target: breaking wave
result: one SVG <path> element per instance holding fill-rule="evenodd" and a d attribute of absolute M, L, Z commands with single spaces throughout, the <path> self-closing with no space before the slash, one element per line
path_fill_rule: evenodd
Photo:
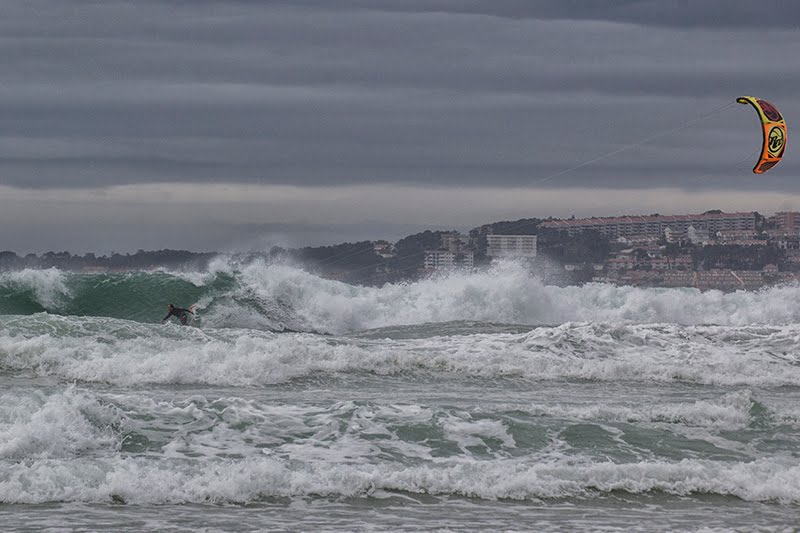
<path fill-rule="evenodd" d="M 567 323 L 556 326 L 538 326 L 521 333 L 478 333 L 444 336 L 414 335 L 414 327 L 408 328 L 406 336 L 395 340 L 308 334 L 280 335 L 259 330 L 224 328 L 185 328 L 175 325 L 161 326 L 107 318 L 65 317 L 41 315 L 0 317 L 0 369 L 56 376 L 62 379 L 130 385 L 153 383 L 252 386 L 277 384 L 321 374 L 363 372 L 384 375 L 412 372 L 444 372 L 479 378 L 519 378 L 533 380 L 576 380 L 652 382 L 678 382 L 733 386 L 800 386 L 800 360 L 794 346 L 800 334 L 800 326 L 689 326 L 654 324 Z"/>
<path fill-rule="evenodd" d="M 488 270 L 473 273 L 455 272 L 418 281 L 374 287 L 355 286 L 321 278 L 295 266 L 257 262 L 239 266 L 222 259 L 214 261 L 207 272 L 189 273 L 160 271 L 104 274 L 66 273 L 55 270 L 10 272 L 0 275 L 0 315 L 26 315 L 39 312 L 75 316 L 102 316 L 155 324 L 162 318 L 167 302 L 183 307 L 197 302 L 204 326 L 319 332 L 338 334 L 394 326 L 463 321 L 529 325 L 554 325 L 572 322 L 602 322 L 614 324 L 670 323 L 684 325 L 788 325 L 800 321 L 800 287 L 793 285 L 775 287 L 755 292 L 740 291 L 731 293 L 684 288 L 658 289 L 596 284 L 562 287 L 544 284 L 536 274 L 515 263 L 503 263 Z"/>

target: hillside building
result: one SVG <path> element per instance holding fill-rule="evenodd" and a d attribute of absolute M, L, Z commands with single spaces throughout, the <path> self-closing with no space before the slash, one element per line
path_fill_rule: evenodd
<path fill-rule="evenodd" d="M 537 254 L 537 235 L 487 235 L 487 251 L 486 255 L 493 258 L 535 258 Z"/>
<path fill-rule="evenodd" d="M 458 253 L 447 250 L 430 250 L 425 252 L 424 259 L 424 268 L 427 270 L 441 270 L 452 269 L 458 267 L 471 269 L 474 265 L 474 252 L 467 250 Z"/>
<path fill-rule="evenodd" d="M 612 217 L 547 221 L 541 224 L 540 228 L 563 231 L 572 236 L 592 229 L 609 238 L 615 239 L 631 236 L 642 236 L 661 237 L 667 229 L 673 237 L 687 235 L 689 228 L 693 227 L 695 231 L 701 234 L 722 231 L 746 231 L 755 230 L 756 224 L 756 212 L 746 212 L 744 213 L 710 213 L 691 215 Z"/>
<path fill-rule="evenodd" d="M 773 216 L 777 230 L 787 235 L 796 235 L 800 234 L 800 212 L 778 212 Z"/>

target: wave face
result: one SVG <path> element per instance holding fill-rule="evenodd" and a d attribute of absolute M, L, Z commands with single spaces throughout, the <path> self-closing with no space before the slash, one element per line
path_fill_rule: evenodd
<path fill-rule="evenodd" d="M 0 273 L 0 510 L 7 528 L 151 530 L 475 530 L 696 530 L 792 529 L 800 520 L 800 330 L 797 286 L 728 294 L 687 289 L 643 289 L 592 284 L 579 287 L 551 287 L 513 262 L 485 272 L 463 273 L 377 288 L 356 287 L 322 279 L 294 266 L 217 260 L 206 273 L 150 272 L 87 275 L 48 270 Z M 159 323 L 169 302 L 182 306 L 198 303 L 198 328 Z"/>
<path fill-rule="evenodd" d="M 793 285 L 776 287 L 756 292 L 727 293 L 689 289 L 653 289 L 594 284 L 565 287 L 548 286 L 518 264 L 506 263 L 481 273 L 458 273 L 402 284 L 388 284 L 380 288 L 358 287 L 317 277 L 301 269 L 287 265 L 258 262 L 237 266 L 217 259 L 206 273 L 183 273 L 156 271 L 113 274 L 74 274 L 54 270 L 12 272 L 0 274 L 0 314 L 25 315 L 40 312 L 72 316 L 101 316 L 153 323 L 160 321 L 169 302 L 184 308 L 196 303 L 205 326 L 342 333 L 394 326 L 463 321 L 529 325 L 575 322 L 602 322 L 631 324 L 664 323 L 687 325 L 710 324 L 740 326 L 755 324 L 784 325 L 800 322 L 800 287 Z"/>

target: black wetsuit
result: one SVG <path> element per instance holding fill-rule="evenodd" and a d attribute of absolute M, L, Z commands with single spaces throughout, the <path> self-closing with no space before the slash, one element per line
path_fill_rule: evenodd
<path fill-rule="evenodd" d="M 170 316 L 174 316 L 178 317 L 181 323 L 185 325 L 187 321 L 187 314 L 193 314 L 191 310 L 175 307 L 174 306 L 162 320 L 162 322 L 166 321 Z"/>

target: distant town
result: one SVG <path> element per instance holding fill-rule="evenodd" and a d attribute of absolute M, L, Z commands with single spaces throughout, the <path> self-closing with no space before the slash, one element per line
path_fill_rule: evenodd
<path fill-rule="evenodd" d="M 649 287 L 691 287 L 722 290 L 757 289 L 765 286 L 798 281 L 800 277 L 800 212 L 779 212 L 768 218 L 756 212 L 725 212 L 713 210 L 700 214 L 602 217 L 579 219 L 524 219 L 487 224 L 463 233 L 456 231 L 427 231 L 406 237 L 394 243 L 383 240 L 294 249 L 277 248 L 233 256 L 232 260 L 245 262 L 260 259 L 300 264 L 321 276 L 354 284 L 373 285 L 411 280 L 447 271 L 483 268 L 499 260 L 518 260 L 546 282 L 563 285 L 596 282 Z M 164 268 L 203 269 L 218 254 L 171 250 L 149 251 L 140 250 L 134 254 L 74 255 L 65 252 L 20 256 L 10 251 L 0 252 L 0 270 L 52 267 L 88 273 L 96 273 Z"/>

